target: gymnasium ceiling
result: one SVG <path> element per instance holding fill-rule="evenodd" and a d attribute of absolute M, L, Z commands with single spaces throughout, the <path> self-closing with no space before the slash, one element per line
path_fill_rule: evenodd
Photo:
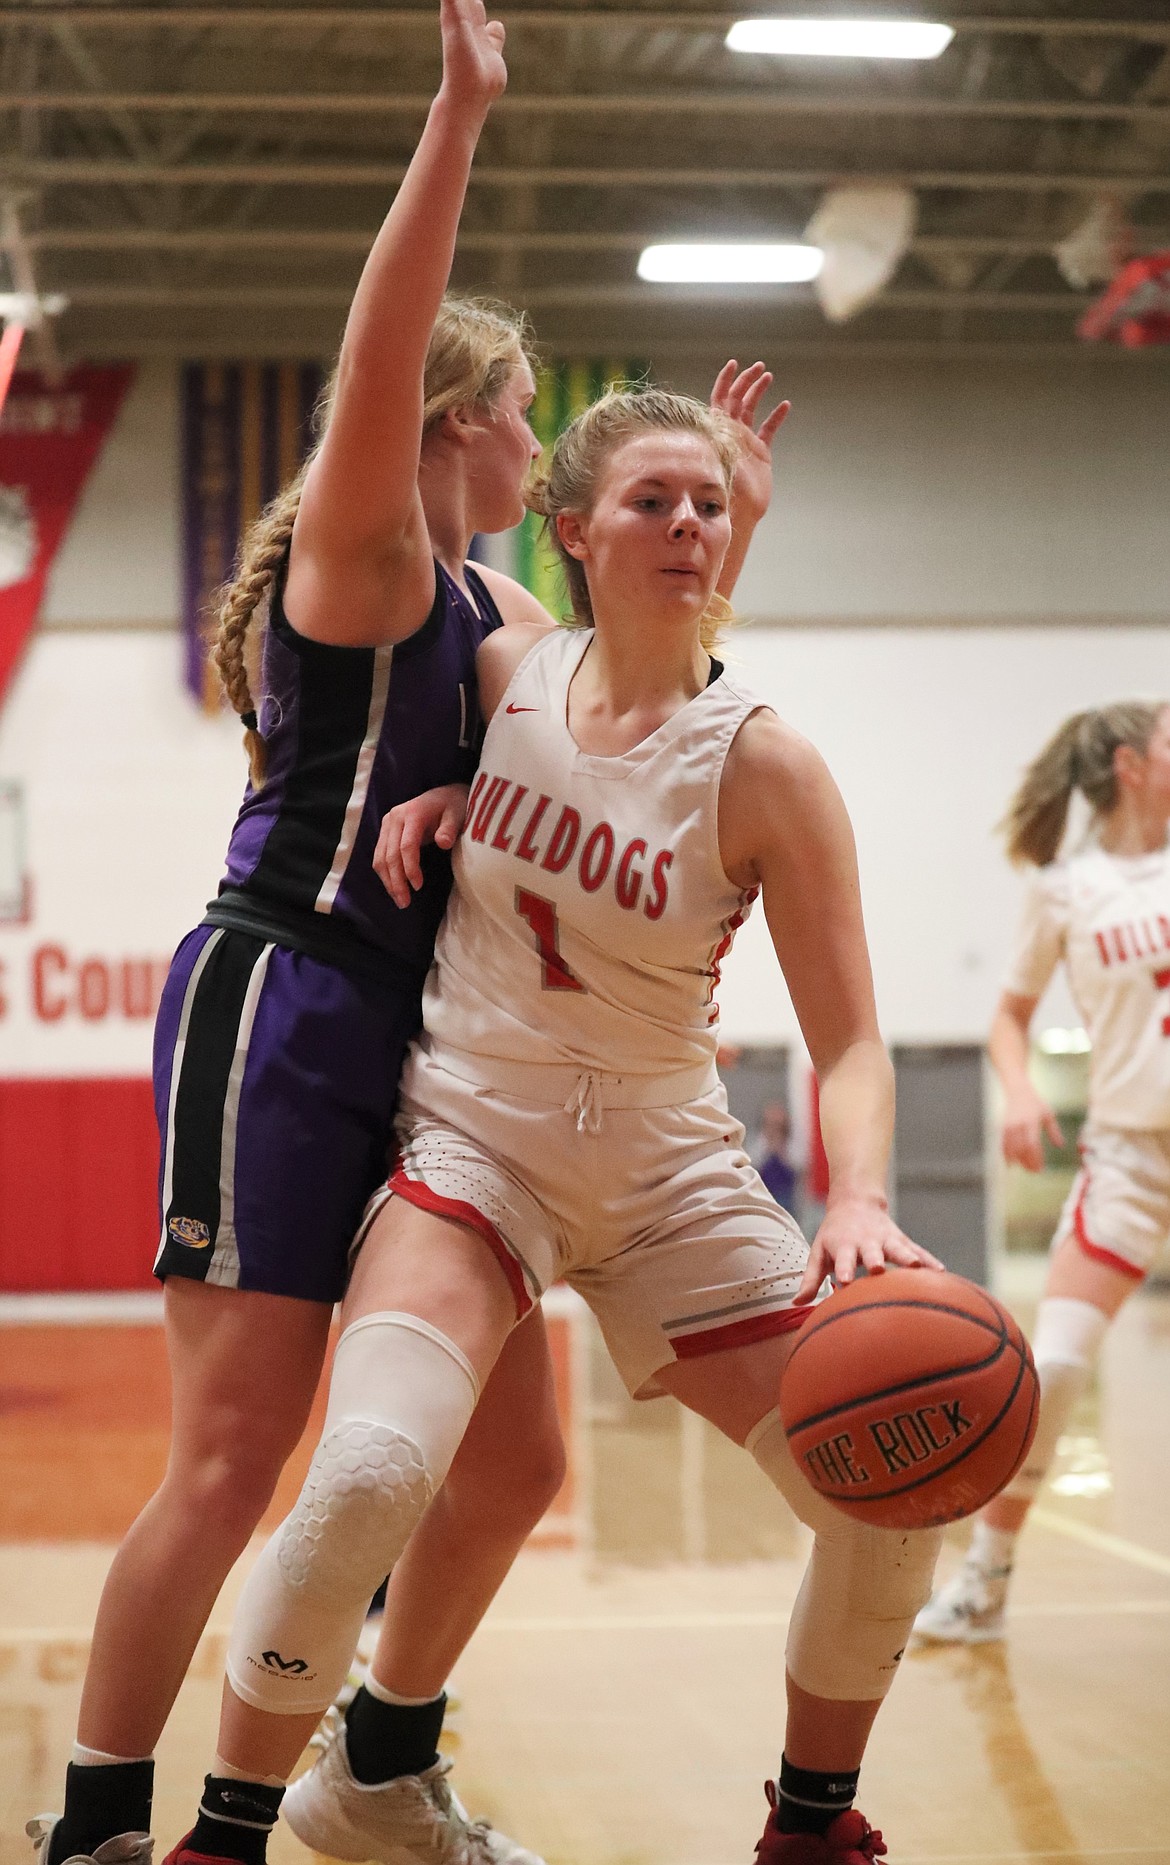
<path fill-rule="evenodd" d="M 1085 299 L 1062 280 L 1051 251 L 1107 190 L 1135 226 L 1137 251 L 1170 246 L 1170 0 L 968 0 L 917 9 L 957 28 L 951 48 L 930 64 L 748 57 L 724 49 L 726 27 L 745 12 L 845 12 L 824 0 L 719 11 L 698 4 L 589 6 L 507 5 L 510 88 L 486 127 L 464 218 L 454 283 L 526 304 L 548 348 L 628 357 L 734 346 L 743 352 L 1074 350 L 1076 317 Z M 366 248 L 408 160 L 438 74 L 438 28 L 430 5 L 71 4 L 7 2 L 0 11 L 0 189 L 18 208 L 5 227 L 12 280 L 69 297 L 56 331 L 64 355 L 303 355 L 332 350 Z M 916 240 L 880 299 L 840 328 L 827 324 L 809 287 L 687 288 L 644 285 L 634 276 L 638 250 L 652 238 L 798 238 L 826 186 L 857 178 L 897 180 L 914 189 L 920 207 Z"/>

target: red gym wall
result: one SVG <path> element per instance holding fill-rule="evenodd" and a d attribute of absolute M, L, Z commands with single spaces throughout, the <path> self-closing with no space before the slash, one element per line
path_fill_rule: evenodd
<path fill-rule="evenodd" d="M 158 1144 L 149 1079 L 89 1079 L 61 1080 L 0 1080 L 0 1291 L 9 1292 L 156 1288 L 150 1272 L 157 1244 L 156 1188 Z"/>

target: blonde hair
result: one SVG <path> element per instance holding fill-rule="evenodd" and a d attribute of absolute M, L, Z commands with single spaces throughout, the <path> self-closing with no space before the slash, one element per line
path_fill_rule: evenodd
<path fill-rule="evenodd" d="M 253 786 L 258 789 L 265 779 L 266 749 L 257 721 L 263 629 L 251 627 L 259 611 L 265 624 L 272 585 L 287 552 L 308 470 L 322 444 L 336 396 L 339 369 L 335 367 L 315 406 L 312 423 L 314 443 L 298 474 L 277 494 L 244 536 L 236 576 L 220 593 L 211 657 L 228 701 L 246 725 L 245 743 Z M 444 297 L 432 331 L 424 371 L 423 436 L 432 430 L 450 409 L 469 403 L 493 407 L 518 364 L 533 357 L 530 327 L 524 315 L 493 299 Z"/>
<path fill-rule="evenodd" d="M 595 621 L 584 567 L 564 546 L 555 523 L 562 511 L 588 513 L 593 507 L 607 462 L 615 450 L 629 440 L 647 431 L 694 433 L 710 443 L 717 456 L 729 495 L 739 447 L 729 419 L 694 398 L 656 387 L 613 387 L 575 418 L 556 439 L 547 466 L 530 481 L 528 503 L 544 520 L 544 533 L 560 561 L 572 610 L 569 626 L 590 627 Z M 713 594 L 699 624 L 702 646 L 709 652 L 717 645 L 722 628 L 733 618 L 730 606 L 721 595 Z"/>
<path fill-rule="evenodd" d="M 1072 792 L 1079 789 L 1096 813 L 1107 813 L 1115 807 L 1119 796 L 1114 753 L 1123 745 L 1145 755 L 1163 705 L 1134 701 L 1081 712 L 1067 719 L 1026 769 L 1000 826 L 1005 835 L 1011 861 L 1046 866 L 1054 860 L 1063 839 Z"/>

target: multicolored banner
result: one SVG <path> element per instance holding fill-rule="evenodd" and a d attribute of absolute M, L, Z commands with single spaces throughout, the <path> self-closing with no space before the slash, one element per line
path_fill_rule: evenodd
<path fill-rule="evenodd" d="M 594 361 L 558 362 L 539 373 L 536 397 L 529 419 L 543 446 L 549 447 L 568 423 L 612 386 L 645 381 L 650 373 L 645 362 Z M 542 537 L 542 520 L 530 513 L 517 533 L 516 576 L 554 614 L 567 613 L 568 605 L 563 579 L 555 554 Z"/>
<path fill-rule="evenodd" d="M 297 470 L 311 441 L 310 417 L 325 375 L 318 362 L 258 363 L 188 363 L 182 373 L 183 620 L 186 680 L 193 694 L 210 711 L 219 705 L 218 687 L 207 659 L 213 606 L 217 591 L 233 574 L 242 533 Z"/>
<path fill-rule="evenodd" d="M 79 367 L 67 372 L 55 386 L 37 371 L 18 371 L 13 377 L 0 419 L 0 703 L 35 625 L 47 577 L 87 479 L 113 423 L 134 373 L 133 365 Z"/>

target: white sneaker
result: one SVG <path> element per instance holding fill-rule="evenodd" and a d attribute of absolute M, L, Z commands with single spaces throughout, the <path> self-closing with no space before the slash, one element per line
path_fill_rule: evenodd
<path fill-rule="evenodd" d="M 483 1820 L 471 1820 L 445 1779 L 453 1764 L 443 1759 L 421 1774 L 401 1777 L 374 1787 L 356 1782 L 349 1767 L 344 1727 L 312 1769 L 289 1786 L 280 1811 L 295 1835 L 309 1848 L 328 1857 L 348 1861 L 372 1861 L 379 1865 L 544 1865 L 542 1861 Z"/>
<path fill-rule="evenodd" d="M 1005 1608 L 1010 1567 L 988 1572 L 968 1559 L 949 1583 L 937 1592 L 917 1616 L 912 1630 L 917 1637 L 934 1642 L 963 1642 L 972 1644 L 1002 1640 L 1005 1635 Z"/>
<path fill-rule="evenodd" d="M 154 1841 L 147 1832 L 134 1832 L 117 1836 L 100 1844 L 93 1855 L 73 1854 L 60 1865 L 150 1865 Z M 34 1842 L 34 1865 L 44 1865 L 48 1858 L 53 1832 L 59 1821 L 59 1816 L 44 1814 L 26 1822 L 26 1835 Z"/>

